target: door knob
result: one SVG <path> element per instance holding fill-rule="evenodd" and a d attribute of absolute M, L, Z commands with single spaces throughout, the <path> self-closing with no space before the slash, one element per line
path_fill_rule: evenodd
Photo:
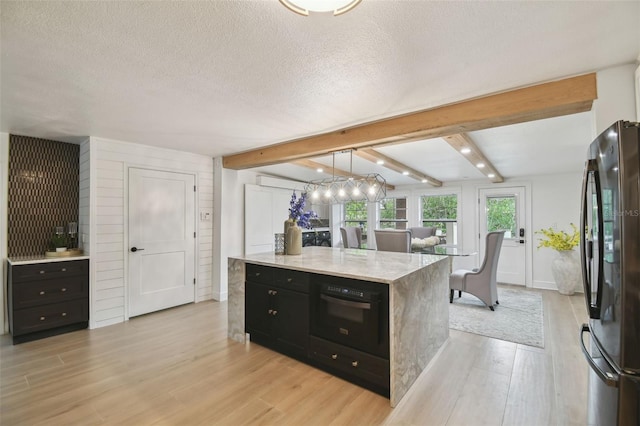
<path fill-rule="evenodd" d="M 142 248 L 138 248 L 134 246 L 134 248 L 133 246 L 130 250 L 131 252 L 135 252 L 145 250 Z"/>

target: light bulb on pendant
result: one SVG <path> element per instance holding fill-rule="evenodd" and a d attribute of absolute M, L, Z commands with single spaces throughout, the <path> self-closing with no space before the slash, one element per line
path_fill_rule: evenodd
<path fill-rule="evenodd" d="M 344 197 L 346 194 L 344 189 L 342 188 L 340 188 L 338 192 L 338 194 L 340 197 Z"/>
<path fill-rule="evenodd" d="M 325 195 L 326 198 L 330 198 L 332 194 L 330 189 L 327 189 L 324 195 Z"/>
<path fill-rule="evenodd" d="M 319 195 L 318 191 L 316 188 L 312 193 L 312 198 L 314 199 L 318 199 Z"/>
<path fill-rule="evenodd" d="M 352 193 L 354 196 L 358 196 L 360 195 L 360 191 L 359 188 L 355 187 L 352 192 Z"/>

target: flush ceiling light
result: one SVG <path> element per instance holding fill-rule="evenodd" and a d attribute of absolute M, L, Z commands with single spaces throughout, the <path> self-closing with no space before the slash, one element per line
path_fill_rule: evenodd
<path fill-rule="evenodd" d="M 382 165 L 384 164 L 384 160 L 380 160 L 380 159 L 375 162 L 377 163 L 375 164 Z"/>
<path fill-rule="evenodd" d="M 464 154 L 467 154 L 471 152 L 471 149 L 467 147 L 465 147 L 461 149 L 460 152 Z"/>
<path fill-rule="evenodd" d="M 323 171 L 323 169 L 322 168 L 318 168 L 315 170 L 319 173 L 322 173 Z"/>
<path fill-rule="evenodd" d="M 477 166 L 477 168 L 484 168 L 485 166 L 485 164 L 483 163 L 479 163 L 475 166 Z"/>
<path fill-rule="evenodd" d="M 308 16 L 311 12 L 315 13 L 317 12 L 321 13 L 332 12 L 334 16 L 340 15 L 345 13 L 357 6 L 362 0 L 279 0 L 282 4 L 290 10 L 301 15 Z"/>

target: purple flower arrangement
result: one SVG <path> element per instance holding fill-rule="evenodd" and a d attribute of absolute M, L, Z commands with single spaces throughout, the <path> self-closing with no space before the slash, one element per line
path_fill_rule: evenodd
<path fill-rule="evenodd" d="M 289 215 L 289 219 L 294 220 L 297 224 L 299 226 L 303 228 L 309 229 L 313 228 L 309 221 L 312 219 L 317 218 L 317 214 L 313 211 L 309 211 L 305 212 L 304 209 L 307 197 L 306 191 L 302 193 L 299 198 L 298 198 L 294 189 L 290 202 Z"/>

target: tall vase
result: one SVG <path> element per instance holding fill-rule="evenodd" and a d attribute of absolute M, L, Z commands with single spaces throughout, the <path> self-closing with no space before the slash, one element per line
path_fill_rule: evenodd
<path fill-rule="evenodd" d="M 285 255 L 288 254 L 287 251 L 287 232 L 289 228 L 295 224 L 295 222 L 294 220 L 289 218 L 290 219 L 285 220 L 284 223 L 284 231 L 285 241 L 284 246 L 285 244 L 285 249 L 284 253 Z"/>
<path fill-rule="evenodd" d="M 567 295 L 572 295 L 580 284 L 580 266 L 578 260 L 575 258 L 573 250 L 563 250 L 561 251 L 557 251 L 558 255 L 552 262 L 551 267 L 552 273 L 560 294 Z"/>
<path fill-rule="evenodd" d="M 302 229 L 295 223 L 288 227 L 286 233 L 285 241 L 286 253 L 288 255 L 297 255 L 301 254 L 302 250 Z"/>

